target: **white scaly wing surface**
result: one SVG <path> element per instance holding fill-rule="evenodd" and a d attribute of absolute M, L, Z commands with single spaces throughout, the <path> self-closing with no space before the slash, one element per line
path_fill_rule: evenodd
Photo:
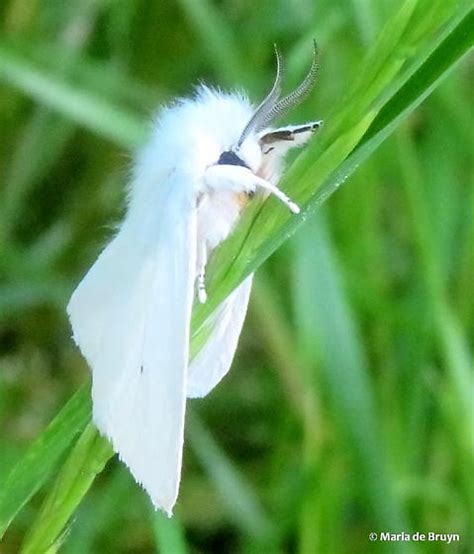
<path fill-rule="evenodd" d="M 252 285 L 253 275 L 251 275 L 224 300 L 211 317 L 211 332 L 205 344 L 191 362 L 188 370 L 187 383 L 187 394 L 188 398 L 203 397 L 209 393 L 229 371 L 237 346 L 246 314 Z"/>
<path fill-rule="evenodd" d="M 193 192 L 187 181 L 172 172 L 163 181 L 140 191 L 132 199 L 129 212 L 118 234 L 105 249 L 74 292 L 68 307 L 75 340 L 93 371 L 93 418 L 100 431 L 110 439 L 115 450 L 150 496 L 155 506 L 170 513 L 177 497 L 181 471 L 190 319 L 193 300 L 196 258 L 196 213 Z"/>

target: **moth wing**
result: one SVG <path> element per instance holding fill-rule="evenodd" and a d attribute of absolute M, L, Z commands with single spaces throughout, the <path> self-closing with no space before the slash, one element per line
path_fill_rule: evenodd
<path fill-rule="evenodd" d="M 252 285 L 253 275 L 251 275 L 222 302 L 213 315 L 209 323 L 211 329 L 210 334 L 205 344 L 191 362 L 188 369 L 187 382 L 187 394 L 188 398 L 202 397 L 207 395 L 229 371 L 237 346 L 246 314 Z"/>
<path fill-rule="evenodd" d="M 155 506 L 164 509 L 170 514 L 177 497 L 181 468 L 186 395 L 186 370 L 188 362 L 189 329 L 194 290 L 196 255 L 196 213 L 193 193 L 176 174 L 157 184 L 134 215 L 133 205 L 118 234 L 105 249 L 74 292 L 68 307 L 75 340 L 92 369 L 93 381 L 92 391 L 94 420 L 100 431 L 110 439 L 115 450 L 150 496 Z"/>

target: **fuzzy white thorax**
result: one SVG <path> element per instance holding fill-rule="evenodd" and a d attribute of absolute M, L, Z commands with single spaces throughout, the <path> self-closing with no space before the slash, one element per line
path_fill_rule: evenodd
<path fill-rule="evenodd" d="M 141 217 L 143 213 L 143 203 L 149 203 L 154 194 L 152 190 L 179 166 L 183 187 L 192 187 L 198 202 L 198 241 L 205 240 L 211 250 L 229 235 L 239 216 L 242 207 L 236 200 L 236 191 L 209 185 L 205 178 L 206 169 L 217 163 L 222 152 L 230 150 L 237 142 L 254 109 L 247 97 L 239 93 L 226 93 L 200 85 L 194 98 L 180 100 L 163 110 L 158 117 L 150 139 L 138 155 L 129 194 L 129 208 L 127 218 Z M 239 149 L 238 155 L 254 173 L 258 174 L 262 164 L 262 156 L 257 134 L 250 134 Z M 273 167 L 268 176 L 276 183 L 278 173 Z"/>

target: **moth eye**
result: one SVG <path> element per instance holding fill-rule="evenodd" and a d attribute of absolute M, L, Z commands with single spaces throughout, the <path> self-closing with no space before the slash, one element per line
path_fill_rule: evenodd
<path fill-rule="evenodd" d="M 232 165 L 241 166 L 249 169 L 248 165 L 232 151 L 226 151 L 222 153 L 217 162 L 218 165 Z"/>

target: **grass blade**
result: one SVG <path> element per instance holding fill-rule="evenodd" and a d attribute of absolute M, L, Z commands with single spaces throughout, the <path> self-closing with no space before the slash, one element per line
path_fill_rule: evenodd
<path fill-rule="evenodd" d="M 53 552 L 57 551 L 61 543 L 67 523 L 83 497 L 90 487 L 97 474 L 101 472 L 109 459 L 114 454 L 108 442 L 100 436 L 92 422 L 88 424 L 62 468 L 54 486 L 45 501 L 39 515 L 25 540 L 21 550 L 21 554 L 34 554 L 40 552 Z"/>
<path fill-rule="evenodd" d="M 184 535 L 184 531 L 178 517 L 176 515 L 172 518 L 168 518 L 162 511 L 152 511 L 151 516 L 154 533 L 157 547 L 157 551 L 161 554 L 185 554 L 188 552 Z"/>
<path fill-rule="evenodd" d="M 249 535 L 263 540 L 274 533 L 273 526 L 263 510 L 250 486 L 237 472 L 235 468 L 231 466 L 219 447 L 201 421 L 194 414 L 188 414 L 187 425 L 187 431 L 188 439 L 196 455 L 215 485 L 230 515 L 237 525 L 246 531 Z"/>
<path fill-rule="evenodd" d="M 90 419 L 91 404 L 89 387 L 84 386 L 77 392 L 58 414 L 41 436 L 37 439 L 13 469 L 0 490 L 0 538 L 4 534 L 9 525 L 19 511 L 51 475 L 76 437 L 82 432 Z"/>
<path fill-rule="evenodd" d="M 71 119 L 80 123 L 91 130 L 110 140 L 118 142 L 128 148 L 133 148 L 142 142 L 145 137 L 145 126 L 134 116 L 112 105 L 106 100 L 83 90 L 78 90 L 60 76 L 46 73 L 41 67 L 37 67 L 5 45 L 0 44 L 0 79 L 20 89 L 40 103 L 60 111 Z"/>

